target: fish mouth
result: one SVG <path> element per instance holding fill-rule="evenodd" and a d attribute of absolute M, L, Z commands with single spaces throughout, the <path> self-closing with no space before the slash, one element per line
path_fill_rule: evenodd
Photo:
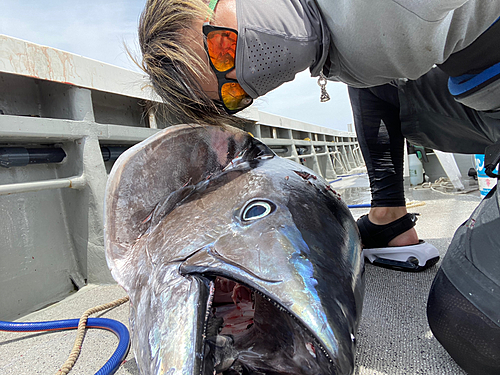
<path fill-rule="evenodd" d="M 202 374 L 242 375 L 249 374 L 337 374 L 337 369 L 331 357 L 314 335 L 297 317 L 267 295 L 240 282 L 221 276 L 192 275 L 203 278 L 208 283 L 210 291 L 207 306 L 203 336 L 203 353 Z"/>

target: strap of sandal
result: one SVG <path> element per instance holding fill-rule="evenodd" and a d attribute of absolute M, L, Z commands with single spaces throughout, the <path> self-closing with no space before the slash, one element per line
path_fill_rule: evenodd
<path fill-rule="evenodd" d="M 368 215 L 363 215 L 357 220 L 357 224 L 360 231 L 362 242 L 365 248 L 380 248 L 387 247 L 390 241 L 399 235 L 414 227 L 416 223 L 418 213 L 407 213 L 406 215 L 390 223 L 383 225 L 374 224 L 368 219 Z"/>

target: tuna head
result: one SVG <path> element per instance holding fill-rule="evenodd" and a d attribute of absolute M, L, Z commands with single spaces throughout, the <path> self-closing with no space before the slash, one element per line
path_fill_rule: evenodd
<path fill-rule="evenodd" d="M 359 237 L 355 223 L 346 206 L 321 178 L 299 164 L 275 156 L 267 147 L 244 132 L 233 128 L 193 126 L 171 127 L 134 147 L 120 157 L 110 175 L 106 196 L 105 238 L 107 259 L 114 278 L 126 289 L 131 301 L 130 319 L 135 355 L 141 374 L 351 374 L 354 367 L 354 337 L 361 311 L 363 292 L 363 269 Z"/>

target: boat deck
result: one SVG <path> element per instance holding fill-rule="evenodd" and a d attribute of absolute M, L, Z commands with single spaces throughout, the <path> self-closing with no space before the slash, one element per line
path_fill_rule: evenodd
<path fill-rule="evenodd" d="M 427 324 L 426 307 L 428 292 L 439 264 L 421 273 L 408 273 L 389 270 L 366 264 L 366 291 L 363 312 L 357 339 L 358 345 L 356 375 L 442 374 L 465 375 L 433 336 Z M 46 374 L 55 373 L 66 359 L 73 345 L 76 331 L 41 333 L 20 333 L 0 332 L 0 374 Z M 420 237 L 436 246 L 443 257 L 456 228 L 465 221 L 481 199 L 478 191 L 466 194 L 445 194 L 428 189 L 408 189 L 406 195 L 408 200 L 426 204 L 408 210 L 421 213 L 416 227 Z M 124 297 L 124 292 L 118 285 L 88 285 L 64 300 L 21 318 L 17 321 L 40 321 L 78 318 L 86 309 Z M 70 374 L 93 374 L 100 369 L 115 350 L 118 340 L 112 333 L 102 330 L 92 329 L 87 332 L 80 357 Z M 370 198 L 366 174 L 340 179 L 332 184 L 333 189 L 341 193 L 347 204 L 369 203 Z M 96 314 L 91 317 L 104 317 L 117 320 L 128 326 L 128 303 L 105 312 Z M 139 374 L 132 351 L 115 374 L 123 375 Z M 355 219 L 368 212 L 368 208 L 356 209 L 351 210 Z"/>

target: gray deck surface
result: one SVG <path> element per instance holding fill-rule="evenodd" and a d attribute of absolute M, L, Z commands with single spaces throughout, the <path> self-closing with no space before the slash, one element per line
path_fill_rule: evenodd
<path fill-rule="evenodd" d="M 433 336 L 427 324 L 426 307 L 428 292 L 439 264 L 421 273 L 408 273 L 388 270 L 370 265 L 366 265 L 366 290 L 363 313 L 357 339 L 358 346 L 356 375 L 427 374 L 443 374 L 458 375 L 465 374 L 455 363 Z M 0 332 L 0 374 L 54 374 L 66 359 L 73 345 L 76 330 L 62 332 L 40 333 L 20 333 Z M 408 211 L 421 213 L 416 227 L 420 237 L 433 244 L 444 255 L 456 228 L 469 216 L 480 200 L 479 191 L 463 195 L 446 195 L 435 191 L 409 189 L 406 198 L 426 203 Z M 22 321 L 40 321 L 78 318 L 87 309 L 125 296 L 124 291 L 117 285 L 89 285 L 62 301 L 17 320 Z M 70 374 L 93 374 L 101 368 L 114 351 L 118 341 L 112 333 L 101 330 L 91 329 L 87 333 L 79 359 Z M 333 188 L 340 192 L 347 204 L 369 203 L 368 183 L 365 175 L 343 179 L 332 184 Z M 106 312 L 96 314 L 90 317 L 104 317 L 118 320 L 128 326 L 128 303 Z M 139 374 L 132 351 L 116 374 Z M 355 220 L 369 209 L 351 209 Z"/>

